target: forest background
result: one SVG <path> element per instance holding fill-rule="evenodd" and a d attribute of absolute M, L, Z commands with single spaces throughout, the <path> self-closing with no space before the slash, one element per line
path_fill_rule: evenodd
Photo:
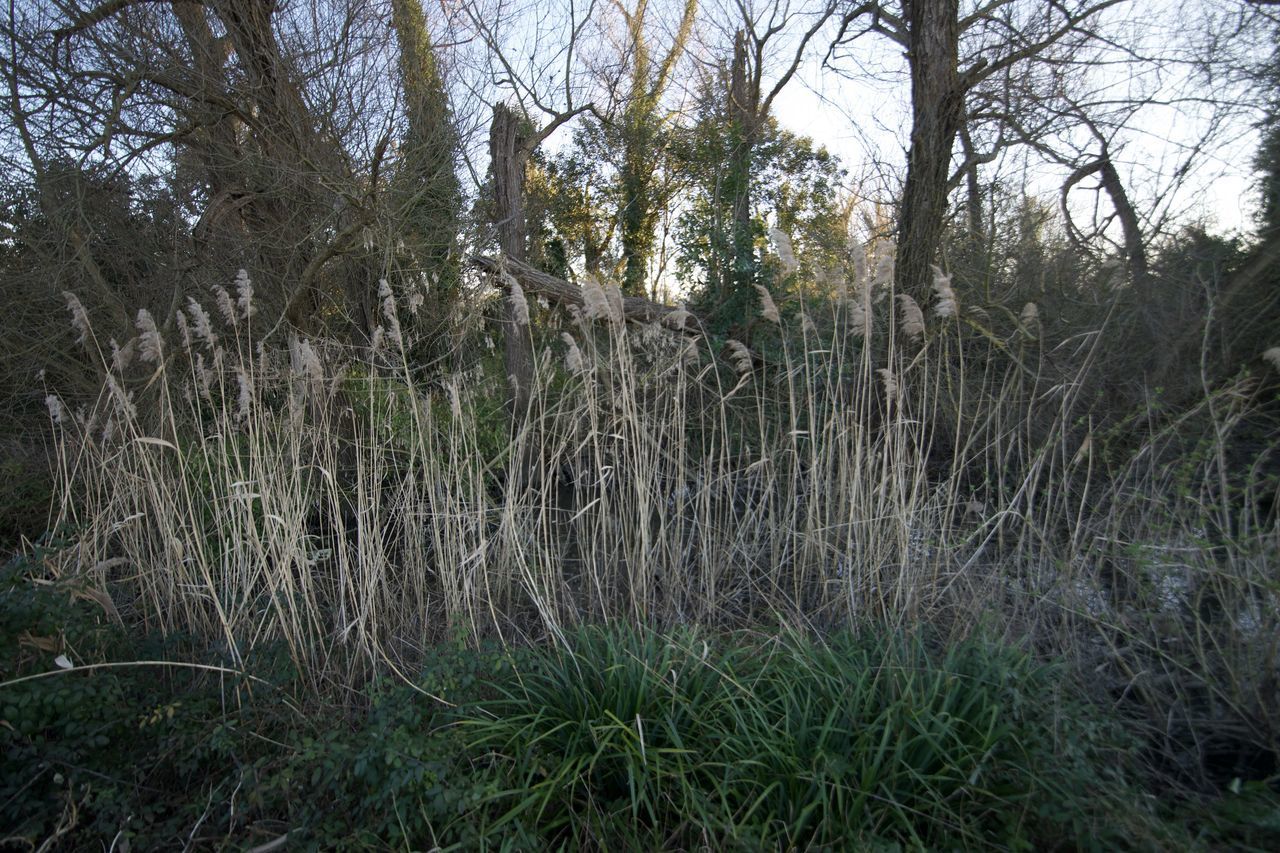
<path fill-rule="evenodd" d="M 3 279 L 0 529 L 5 549 L 0 721 L 6 752 L 0 811 L 13 843 L 36 848 L 114 840 L 184 845 L 519 846 L 1004 846 L 1269 847 L 1280 831 L 1280 609 L 1277 417 L 1280 413 L 1280 8 L 1271 0 L 793 0 L 573 0 L 114 0 L 10 2 L 4 17 L 0 275 Z"/>

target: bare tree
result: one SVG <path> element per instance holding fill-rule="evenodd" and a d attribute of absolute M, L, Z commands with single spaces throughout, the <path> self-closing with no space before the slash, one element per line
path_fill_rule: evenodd
<path fill-rule="evenodd" d="M 12 38 L 32 45 L 23 65 L 11 66 L 11 114 L 21 116 L 28 135 L 27 158 L 34 174 L 58 160 L 103 173 L 168 181 L 189 213 L 188 243 L 174 254 L 182 259 L 179 280 L 205 285 L 242 266 L 253 275 L 263 314 L 282 316 L 298 329 L 315 331 L 324 318 L 351 318 L 353 306 L 375 289 L 378 269 L 367 249 L 370 227 L 378 218 L 380 168 L 388 157 L 396 87 L 388 84 L 389 30 L 379 10 L 322 0 L 285 10 L 269 0 L 211 0 L 207 3 L 109 0 L 97 5 L 68 4 L 65 14 L 43 20 Z"/>
<path fill-rule="evenodd" d="M 527 252 L 527 226 L 525 204 L 526 169 L 531 156 L 545 140 L 572 119 L 595 106 L 590 103 L 576 105 L 578 43 L 594 12 L 593 2 L 582 10 L 572 6 L 567 15 L 556 20 L 547 34 L 536 24 L 531 38 L 528 31 L 516 32 L 509 41 L 501 0 L 495 8 L 482 7 L 479 1 L 462 4 L 453 22 L 456 38 L 474 41 L 481 49 L 476 77 L 469 82 L 477 97 L 492 102 L 492 120 L 487 141 L 492 182 L 492 219 L 499 251 L 514 264 L 523 265 Z M 495 282 L 507 291 L 504 313 L 506 327 L 504 337 L 505 371 L 509 382 L 508 410 L 517 424 L 528 414 L 533 378 L 533 354 L 527 312 L 521 296 L 508 286 L 514 278 L 498 275 Z M 540 17 L 548 10 L 536 5 L 531 11 Z M 537 114 L 546 117 L 540 125 L 533 124 Z"/>
<path fill-rule="evenodd" d="M 896 284 L 901 291 L 923 298 L 928 292 L 929 268 L 941 246 L 953 174 L 971 173 L 986 155 L 973 150 L 968 139 L 965 163 L 953 172 L 953 150 L 967 118 L 966 102 L 970 94 L 992 78 L 1041 59 L 1052 48 L 1061 48 L 1092 36 L 1089 27 L 1107 9 L 1125 0 L 1075 0 L 1071 2 L 1023 3 L 1018 0 L 985 0 L 965 9 L 959 0 L 904 0 L 889 2 L 851 3 L 842 14 L 835 44 L 846 45 L 867 32 L 880 34 L 905 49 L 910 78 L 912 118 L 906 178 L 899 209 Z M 974 225 L 981 217 L 970 215 Z"/>

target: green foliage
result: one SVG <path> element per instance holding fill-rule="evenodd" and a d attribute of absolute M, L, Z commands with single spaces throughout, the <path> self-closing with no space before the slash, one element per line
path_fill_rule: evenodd
<path fill-rule="evenodd" d="M 702 314 L 709 317 L 716 332 L 736 323 L 744 323 L 756 308 L 755 293 L 733 285 L 734 281 L 758 280 L 764 268 L 765 222 L 769 218 L 791 237 L 800 269 L 793 286 L 809 288 L 842 262 L 847 241 L 847 211 L 839 196 L 846 174 L 837 158 L 809 138 L 789 132 L 767 118 L 754 140 L 749 161 L 736 167 L 738 147 L 745 143 L 725 112 L 722 92 L 728 81 L 721 80 L 700 92 L 695 123 L 673 141 L 672 152 L 689 184 L 689 203 L 676 222 L 677 272 L 696 291 Z M 750 234 L 736 235 L 732 201 L 744 181 L 750 200 Z M 737 255 L 743 243 L 751 247 L 750 257 Z M 746 175 L 735 173 L 745 164 Z"/>
<path fill-rule="evenodd" d="M 3 283 L 1 304 L 9 320 L 0 348 L 0 413 L 6 436 L 29 442 L 48 421 L 42 385 L 78 402 L 91 392 L 101 378 L 87 368 L 67 318 L 60 290 L 75 290 L 105 342 L 112 335 L 125 342 L 133 335 L 132 316 L 123 306 L 148 307 L 163 317 L 157 306 L 169 306 L 173 299 L 172 236 L 185 228 L 184 218 L 200 213 L 183 209 L 172 188 L 153 178 L 130 178 L 130 173 L 58 159 L 46 165 L 45 183 L 40 190 L 22 181 L 16 169 L 0 180 L 0 279 Z M 93 256 L 100 279 L 84 275 L 70 233 L 84 235 L 83 250 Z"/>
<path fill-rule="evenodd" d="M 391 20 L 399 51 L 399 71 L 405 106 L 405 124 L 401 141 L 401 156 L 393 167 L 389 194 L 395 205 L 390 219 L 398 248 L 396 284 L 405 292 L 424 294 L 425 308 L 403 319 L 423 333 L 417 337 L 412 354 L 419 363 L 444 355 L 448 332 L 457 308 L 461 285 L 460 238 L 463 192 L 456 172 L 459 143 L 446 89 L 419 0 L 393 0 Z"/>
<path fill-rule="evenodd" d="M 581 263 L 589 273 L 614 275 L 615 270 L 602 268 L 616 227 L 616 219 L 612 211 L 610 191 L 614 177 L 608 170 L 608 153 L 603 131 L 596 122 L 588 121 L 574 133 L 571 145 L 551 156 L 535 151 L 528 170 L 526 189 L 526 213 L 529 229 L 528 259 L 531 264 L 561 278 L 570 279 L 573 275 L 571 264 Z"/>
<path fill-rule="evenodd" d="M 1212 846 L 1220 847 L 1232 844 L 1245 849 L 1267 850 L 1280 848 L 1280 792 L 1275 788 L 1275 779 L 1270 783 L 1259 781 L 1243 783 L 1237 778 L 1220 797 L 1205 803 L 1197 803 L 1190 815 L 1197 828 L 1199 836 Z"/>
<path fill-rule="evenodd" d="M 1270 56 L 1263 61 L 1255 72 L 1258 84 L 1268 92 L 1266 109 L 1258 126 L 1261 138 L 1259 148 L 1255 155 L 1254 166 L 1260 174 L 1259 190 L 1261 196 L 1258 217 L 1260 229 L 1264 235 L 1274 235 L 1280 228 L 1280 49 L 1273 49 Z M 1280 24 L 1272 24 L 1273 35 L 1280 35 Z"/>
<path fill-rule="evenodd" d="M 974 642 L 934 651 L 920 638 L 836 635 L 821 641 L 789 635 L 761 644 L 735 637 L 726 645 L 691 633 L 657 634 L 586 629 L 571 637 L 568 650 L 549 652 L 499 700 L 482 706 L 490 716 L 467 724 L 474 744 L 489 748 L 506 763 L 510 790 L 503 798 L 507 820 L 526 819 L 548 834 L 547 843 L 634 849 L 687 846 L 709 837 L 739 849 L 864 845 L 1000 844 L 1018 848 L 1070 836 L 1085 844 L 1100 831 L 1088 799 L 1109 784 L 1099 767 L 1111 733 L 1082 709 L 1059 721 L 1046 697 L 1053 695 L 1054 673 L 1018 653 Z"/>
<path fill-rule="evenodd" d="M 257 674 L 250 680 L 181 666 L 161 667 L 145 663 L 95 667 L 103 663 L 209 657 L 180 638 L 130 638 L 106 624 L 98 604 L 68 584 L 43 582 L 38 562 L 15 561 L 0 574 L 0 646 L 7 651 L 0 690 L 0 819 L 9 840 L 39 841 L 61 831 L 69 848 L 114 839 L 140 849 L 168 848 L 192 840 L 205 843 L 248 842 L 289 829 L 293 846 L 309 849 L 385 844 L 412 831 L 415 838 L 429 838 L 429 821 L 456 821 L 461 804 L 482 799 L 453 768 L 465 755 L 431 710 L 435 703 L 405 688 L 371 688 L 371 707 L 363 722 L 318 706 L 305 716 L 289 701 L 293 675 L 286 655 L 259 654 L 251 664 Z M 436 673 L 470 672 L 473 656 L 442 656 Z M 60 653 L 76 666 L 68 671 L 53 660 Z"/>
<path fill-rule="evenodd" d="M 253 846 L 288 833 L 290 849 L 505 848 L 685 849 L 698 845 L 737 849 L 1039 846 L 1065 843 L 1088 849 L 1142 841 L 1128 833 L 1148 831 L 1119 776 L 1124 741 L 1098 712 L 1063 699 L 1062 670 L 1037 664 L 1026 654 L 977 640 L 941 645 L 922 635 L 755 636 L 585 628 L 570 636 L 567 648 L 519 649 L 451 643 L 433 649 L 412 683 L 374 680 L 354 704 L 338 709 L 317 700 L 298 708 L 287 654 L 257 656 L 252 679 L 190 668 L 100 664 L 129 660 L 209 659 L 210 652 L 182 637 L 133 639 L 107 621 L 100 605 L 73 585 L 48 581 L 39 559 L 10 563 L 0 576 L 0 643 L 8 650 L 0 691 L 0 819 L 11 840 L 35 844 L 56 834 L 69 849 L 126 841 L 136 850 L 182 845 Z M 1188 805 L 1172 817 L 1162 843 L 1226 840 L 1236 828 L 1260 847 L 1274 840 L 1275 794 L 1263 785 L 1244 783 L 1214 802 Z M 75 669 L 58 669 L 59 654 L 74 658 Z"/>
<path fill-rule="evenodd" d="M 233 705 L 248 685 L 233 680 L 208 682 L 188 670 L 142 665 L 96 668 L 101 663 L 182 652 L 178 641 L 134 642 L 108 620 L 98 600 L 71 581 L 48 582 L 38 560 L 17 560 L 6 566 L 0 579 L 0 647 L 6 650 L 0 694 L 0 820 L 12 838 L 36 841 L 62 830 L 72 838 L 129 840 L 137 849 L 170 846 L 189 836 L 203 808 L 226 803 L 251 774 L 255 761 L 265 763 L 273 752 L 256 733 L 269 737 L 279 722 L 278 709 L 261 713 Z"/>
<path fill-rule="evenodd" d="M 47 464 L 13 448 L 11 457 L 0 461 L 0 554 L 17 545 L 23 536 L 35 541 L 44 531 L 52 498 L 53 486 Z"/>

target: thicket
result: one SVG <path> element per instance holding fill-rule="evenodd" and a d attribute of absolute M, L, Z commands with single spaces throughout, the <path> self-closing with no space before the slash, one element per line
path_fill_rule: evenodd
<path fill-rule="evenodd" d="M 477 369 L 424 384 L 413 374 L 398 302 L 386 287 L 374 352 L 290 337 L 285 346 L 255 337 L 252 283 L 244 275 L 208 309 L 189 301 L 170 340 L 141 313 L 134 355 L 103 345 L 74 295 L 66 303 L 103 390 L 83 408 L 48 394 L 58 495 L 49 545 L 32 577 L 97 602 L 97 622 L 192 639 L 232 679 L 283 666 L 299 711 L 389 678 L 441 695 L 416 674 L 442 647 L 552 644 L 537 667 L 497 669 L 480 683 L 501 693 L 498 708 L 404 745 L 455 762 L 482 744 L 497 776 L 471 783 L 447 773 L 449 797 L 473 796 L 495 829 L 588 845 L 683 846 L 705 837 L 766 846 L 893 839 L 909 845 L 1010 843 L 1051 835 L 1050 818 L 1101 844 L 1114 817 L 1090 817 L 1090 801 L 1140 797 L 1135 778 L 1187 793 L 1234 787 L 1227 809 L 1251 800 L 1234 832 L 1265 832 L 1273 818 L 1263 783 L 1275 773 L 1275 426 L 1277 370 L 1261 359 L 1230 374 L 1199 371 L 1202 393 L 1134 401 L 1134 381 L 1099 370 L 1132 342 L 1117 334 L 1068 335 L 1038 306 L 964 305 L 955 280 L 939 273 L 930 312 L 892 294 L 887 263 L 870 257 L 867 274 L 832 296 L 766 304 L 754 347 L 693 332 L 682 315 L 651 326 L 622 323 L 603 287 L 571 321 L 541 316 L 537 381 L 530 417 L 510 433 L 495 361 L 476 326 Z M 889 644 L 877 654 L 915 654 L 893 643 L 927 630 L 939 679 L 904 688 L 899 710 L 854 712 L 857 702 L 882 701 L 879 664 L 832 636 L 849 629 Z M 1011 748 L 1015 773 L 1065 765 L 1065 738 L 1084 738 L 1077 780 L 1014 779 L 987 791 L 969 772 Z M 14 756 L 98 772 L 92 762 L 56 757 L 59 742 L 81 750 L 76 729 L 46 737 L 17 726 Z M 427 809 L 413 831 L 376 822 L 383 800 L 328 837 L 366 827 L 369 840 L 450 832 L 451 819 Z M 717 661 L 683 682 L 669 657 L 697 647 L 684 625 L 702 625 Z M 74 665 L 88 663 L 63 625 L 51 621 L 23 635 Z M 766 781 L 815 748 L 810 736 L 842 755 L 838 768 L 805 764 L 789 790 Z M 137 712 L 108 675 L 73 671 L 55 677 Z M 967 699 L 953 677 L 975 666 L 1012 691 Z M 1040 728 L 1015 736 L 1011 701 L 1082 734 Z M 677 631 L 670 635 L 579 635 L 577 626 L 598 623 Z M 734 675 L 769 642 L 780 643 L 780 670 Z M 1196 816 L 1193 830 L 1162 827 L 1154 806 L 1142 833 L 1207 832 L 1220 817 Z M 781 625 L 800 634 L 772 642 L 718 632 Z M 1131 776 L 1111 779 L 1097 750 L 1124 750 Z M 1054 693 L 1027 656 L 1061 662 Z M 345 755 L 363 735 L 335 734 L 320 752 Z M 1038 785 L 1085 785 L 1027 805 Z M 1024 651 L 992 654 L 963 651 L 984 640 Z M 702 697 L 700 676 L 742 694 Z M 330 826 L 316 816 L 291 814 L 280 826 Z M 870 796 L 890 811 L 857 818 Z M 56 719 L 72 697 L 43 699 Z M 903 756 L 943 754 L 918 768 Z M 953 717 L 980 714 L 957 734 Z M 886 743 L 866 741 L 873 720 Z"/>
<path fill-rule="evenodd" d="M 980 177 L 973 137 L 1009 92 L 966 89 L 974 114 L 960 128 L 966 217 L 916 183 L 913 233 L 941 234 L 900 269 L 893 209 L 854 200 L 839 160 L 770 117 L 776 87 L 762 73 L 781 29 L 730 28 L 732 55 L 703 69 L 691 116 L 668 108 L 670 78 L 697 33 L 697 5 L 684 3 L 663 38 L 641 4 L 627 12 L 612 106 L 561 104 L 511 79 L 550 119 L 495 100 L 490 172 L 459 184 L 468 116 L 454 115 L 448 73 L 419 3 L 313 4 L 314 16 L 258 0 L 219 0 L 208 5 L 111 4 L 62 16 L 27 6 L 7 19 L 9 115 L 1 156 L 26 163 L 4 179 L 0 266 L 5 304 L 0 536 L 12 557 L 0 580 L 0 842 L 35 849 L 103 847 L 782 848 L 1273 848 L 1280 840 L 1280 459 L 1280 239 L 1275 232 L 1275 104 L 1263 109 L 1258 233 L 1223 239 L 1200 227 L 1081 230 L 1064 198 L 1091 174 L 1119 218 L 1132 203 L 1116 173 L 1109 115 L 1028 94 L 1023 118 L 1058 109 L 1034 145 L 1073 176 L 1055 203 Z M 474 4 L 457 4 L 491 61 L 506 48 Z M 1071 45 L 1093 44 L 1092 4 L 1078 3 Z M 1064 154 L 1062 121 L 1091 134 L 1084 150 Z M 570 120 L 578 131 L 554 154 L 537 146 Z M 797 49 L 839 19 L 827 3 Z M 923 22 L 878 24 L 899 45 Z M 679 285 L 688 303 L 659 304 L 661 285 Z M 979 44 L 996 18 L 965 18 Z M 1273 90 L 1274 62 L 1253 70 Z"/>
<path fill-rule="evenodd" d="M 43 584 L 39 553 L 4 567 L 0 638 L 22 651 L 6 668 L 0 808 L 9 843 L 75 849 L 101 845 L 151 849 L 179 846 L 250 848 L 285 844 L 294 849 L 481 848 L 683 849 L 697 845 L 754 849 L 812 846 L 1030 848 L 1068 844 L 1082 849 L 1267 845 L 1277 836 L 1266 788 L 1243 786 L 1215 809 L 1177 812 L 1134 787 L 1133 736 L 1071 692 L 1061 664 L 1046 665 L 985 635 L 957 642 L 928 629 L 874 634 L 675 631 L 663 634 L 617 627 L 577 629 L 551 648 L 441 643 L 409 678 L 374 679 L 355 701 L 318 701 L 281 647 L 260 650 L 247 668 L 230 667 L 225 650 L 189 635 L 141 635 L 102 625 L 102 598 L 72 583 Z"/>

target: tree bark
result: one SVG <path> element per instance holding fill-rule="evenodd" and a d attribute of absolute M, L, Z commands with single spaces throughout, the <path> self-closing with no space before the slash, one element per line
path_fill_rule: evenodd
<path fill-rule="evenodd" d="M 928 297 L 931 265 L 934 261 L 944 236 L 952 149 L 963 119 L 964 88 L 958 69 L 960 23 L 958 0 L 906 0 L 905 6 L 912 93 L 912 126 L 906 181 L 901 204 L 895 278 L 897 290 L 920 300 Z"/>
<path fill-rule="evenodd" d="M 972 246 L 981 246 L 984 240 L 983 203 L 979 179 L 978 160 L 969 134 L 962 124 L 959 131 L 962 150 L 965 159 L 964 176 L 966 187 L 966 210 L 968 237 Z"/>
<path fill-rule="evenodd" d="M 405 231 L 413 248 L 416 266 L 432 280 L 433 309 L 442 321 L 454 310 L 460 286 L 457 250 L 462 193 L 455 170 L 458 142 L 445 87 L 427 29 L 420 0 L 392 0 L 392 23 L 399 49 L 400 74 L 406 102 L 407 128 L 403 166 L 392 185 Z"/>
<path fill-rule="evenodd" d="M 672 69 L 684 51 L 696 14 L 698 0 L 686 0 L 681 20 L 668 52 L 656 63 L 651 55 L 646 28 L 648 0 L 638 0 L 631 12 L 619 3 L 628 28 L 631 58 L 630 92 L 620 125 L 623 156 L 619 178 L 621 194 L 621 241 L 624 267 L 622 292 L 637 296 L 646 296 L 649 270 L 657 242 L 655 231 L 659 213 L 669 200 L 669 194 L 661 189 L 657 174 L 665 141 L 659 104 L 671 78 Z"/>
<path fill-rule="evenodd" d="M 490 149 L 494 191 L 494 216 L 501 253 L 512 265 L 524 263 L 527 222 L 524 207 L 525 168 L 528 155 L 528 140 L 522 132 L 520 118 L 504 104 L 495 105 L 490 135 Z M 519 321 L 516 308 L 509 296 L 504 302 L 506 329 L 504 337 L 504 361 L 509 385 L 508 410 L 514 422 L 522 420 L 527 413 L 530 400 L 533 371 L 532 341 L 528 327 Z"/>
<path fill-rule="evenodd" d="M 619 184 L 622 193 L 621 240 L 624 265 L 623 292 L 633 295 L 643 295 L 647 292 L 648 266 L 654 250 L 657 207 L 654 202 L 654 172 L 656 161 L 653 149 L 658 144 L 652 124 L 656 118 L 637 107 L 624 120 L 623 133 L 627 144 Z"/>
<path fill-rule="evenodd" d="M 171 5 L 193 57 L 197 86 L 202 102 L 192 107 L 198 129 L 194 135 L 197 155 L 201 161 L 209 183 L 211 198 L 245 191 L 236 179 L 234 165 L 242 159 L 236 139 L 238 121 L 216 105 L 225 86 L 224 67 L 231 47 L 226 39 L 217 39 L 209 25 L 204 7 L 180 0 L 176 0 Z"/>
<path fill-rule="evenodd" d="M 742 31 L 737 32 L 735 39 L 728 97 L 728 112 L 733 140 L 729 168 L 731 196 L 732 238 L 732 265 L 722 289 L 722 302 L 732 294 L 743 294 L 749 292 L 754 281 L 754 238 L 751 220 L 751 164 L 757 135 L 758 113 L 758 94 L 748 82 L 746 37 Z"/>
<path fill-rule="evenodd" d="M 339 177 L 345 171 L 335 143 L 322 139 L 301 90 L 281 52 L 271 21 L 277 7 L 275 0 L 212 0 L 211 5 L 226 28 L 226 36 L 244 76 L 244 89 L 257 111 L 256 158 L 251 156 L 236 164 L 241 182 L 252 189 L 250 201 L 241 208 L 247 231 L 256 238 L 259 269 L 256 274 L 268 276 L 271 291 L 287 294 L 284 315 L 293 327 L 306 332 L 314 329 L 321 297 L 312 277 L 305 276 L 311 260 L 325 251 L 312 238 L 317 225 L 331 208 L 331 201 L 318 178 L 323 171 Z"/>

